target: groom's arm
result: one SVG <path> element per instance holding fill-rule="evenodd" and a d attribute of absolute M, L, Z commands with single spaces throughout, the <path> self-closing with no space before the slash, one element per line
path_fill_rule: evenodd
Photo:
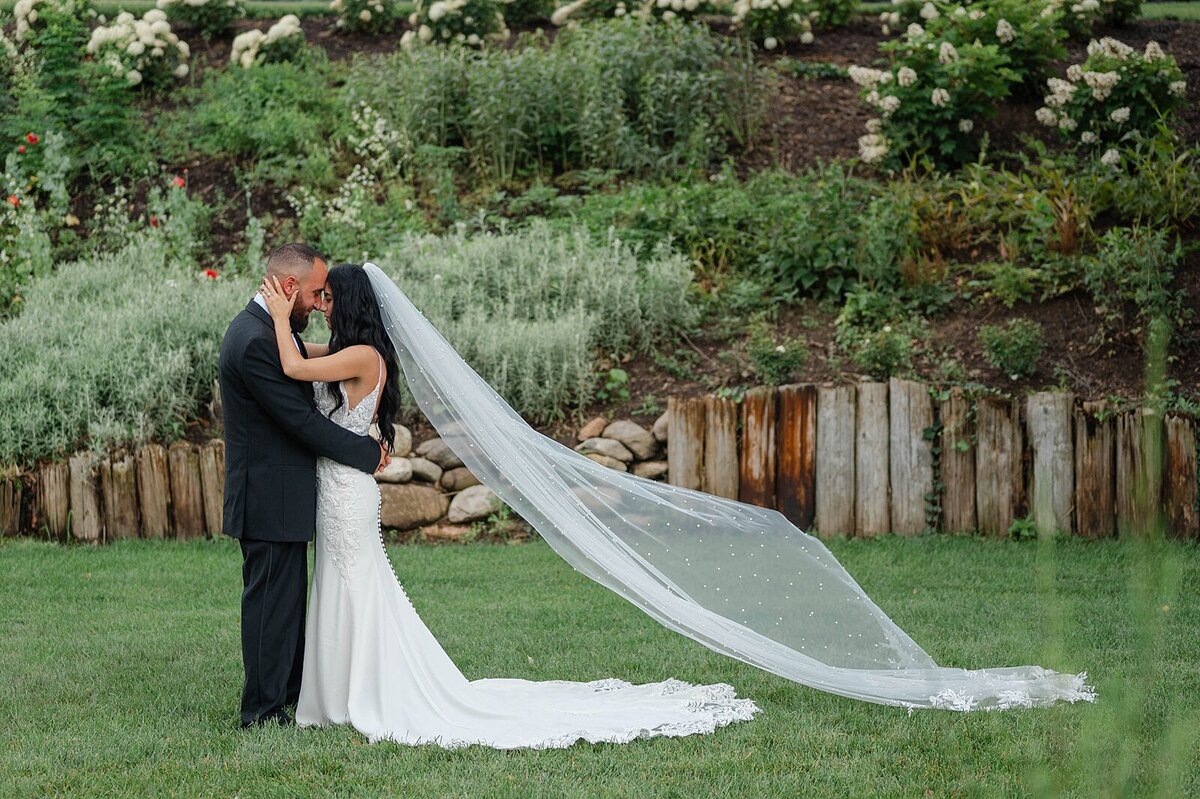
<path fill-rule="evenodd" d="M 261 406 L 279 426 L 315 454 L 326 457 L 370 474 L 374 473 L 380 464 L 382 452 L 380 445 L 372 438 L 355 434 L 336 424 L 315 410 L 304 394 L 299 384 L 283 375 L 276 346 L 273 340 L 256 337 L 249 342 L 243 358 L 243 373 L 246 386 Z"/>

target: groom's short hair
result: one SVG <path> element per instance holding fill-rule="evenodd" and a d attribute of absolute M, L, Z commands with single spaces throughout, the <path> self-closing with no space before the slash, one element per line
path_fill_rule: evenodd
<path fill-rule="evenodd" d="M 277 248 L 269 255 L 267 263 L 267 274 L 282 278 L 289 276 L 301 277 L 311 270 L 316 260 L 328 262 L 323 254 L 311 246 L 301 243 L 290 243 Z"/>

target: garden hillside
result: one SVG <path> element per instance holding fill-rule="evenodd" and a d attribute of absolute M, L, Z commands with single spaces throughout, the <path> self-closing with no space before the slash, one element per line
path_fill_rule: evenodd
<path fill-rule="evenodd" d="M 377 261 L 481 374 L 525 417 L 555 435 L 596 414 L 653 422 L 671 397 L 712 393 L 738 401 L 753 385 L 910 377 L 983 395 L 1060 388 L 1119 407 L 1150 402 L 1180 414 L 1200 410 L 1200 22 L 1189 5 L 1111 0 L 852 3 L 848 0 L 693 0 L 544 2 L 346 0 L 300 6 L 221 0 L 129 4 L 130 12 L 81 0 L 20 0 L 0 14 L 0 143 L 5 174 L 0 213 L 0 468 L 23 468 L 88 446 L 100 448 L 204 434 L 223 329 L 256 289 L 265 253 L 286 241 L 310 241 L 336 261 Z"/>

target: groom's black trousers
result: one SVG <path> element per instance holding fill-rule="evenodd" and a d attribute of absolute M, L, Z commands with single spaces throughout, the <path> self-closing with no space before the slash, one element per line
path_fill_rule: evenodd
<path fill-rule="evenodd" d="M 245 683 L 241 707 L 241 721 L 243 725 L 279 719 L 286 705 L 293 705 L 298 701 L 303 663 L 307 575 L 307 542 L 278 542 L 241 539 L 244 584 L 241 628 Z"/>

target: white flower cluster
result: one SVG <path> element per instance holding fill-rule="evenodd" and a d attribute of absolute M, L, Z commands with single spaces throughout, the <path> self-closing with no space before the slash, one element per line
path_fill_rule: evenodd
<path fill-rule="evenodd" d="M 1160 95 L 1150 103 L 1164 103 L 1168 96 L 1181 97 L 1186 91 L 1185 80 L 1172 81 L 1164 87 L 1163 81 L 1179 73 L 1171 61 L 1162 67 L 1155 63 L 1168 58 L 1157 42 L 1150 41 L 1142 54 L 1117 40 L 1106 37 L 1088 44 L 1088 62 L 1069 66 L 1066 73 L 1067 79 L 1051 78 L 1046 82 L 1050 93 L 1044 96 L 1044 106 L 1036 111 L 1036 118 L 1042 125 L 1059 128 L 1063 133 L 1072 133 L 1082 125 L 1085 129 L 1080 132 L 1078 141 L 1085 145 L 1095 145 L 1106 139 L 1111 141 L 1126 134 L 1128 126 L 1135 117 L 1135 107 L 1129 104 L 1106 108 L 1104 104 L 1113 98 L 1113 104 L 1139 97 L 1147 91 L 1153 97 L 1156 90 Z M 1117 150 L 1109 150 L 1105 155 L 1109 162 L 1120 158 Z M 1112 98 L 1119 88 L 1121 94 Z M 1131 82 L 1129 88 L 1124 85 L 1126 81 Z"/>
<path fill-rule="evenodd" d="M 358 107 L 352 110 L 351 117 L 357 132 L 351 143 L 354 153 L 364 160 L 366 167 L 373 176 L 383 179 L 394 177 L 410 158 L 413 150 L 412 144 L 405 131 L 393 128 L 385 118 L 363 101 Z"/>
<path fill-rule="evenodd" d="M 1121 79 L 1120 73 L 1115 71 L 1100 72 L 1090 71 L 1084 71 L 1083 80 L 1092 91 L 1092 95 L 1095 100 L 1102 102 L 1108 98 Z"/>
<path fill-rule="evenodd" d="M 861 160 L 865 163 L 876 163 L 884 159 L 889 151 L 889 144 L 887 140 L 881 133 L 870 132 L 858 139 L 859 152 Z"/>
<path fill-rule="evenodd" d="M 356 16 L 357 20 L 363 23 L 369 23 L 375 16 L 384 14 L 385 9 L 383 3 L 378 0 L 374 0 L 367 3 L 366 7 L 359 10 Z M 344 0 L 333 0 L 330 4 L 330 10 L 340 14 L 346 9 Z M 345 26 L 345 19 L 344 17 L 338 21 L 339 26 Z"/>
<path fill-rule="evenodd" d="M 1099 40 L 1091 40 L 1087 47 L 1088 56 L 1097 55 L 1103 55 L 1125 61 L 1136 56 L 1136 51 L 1131 47 L 1111 37 L 1104 37 Z M 1157 49 L 1161 58 L 1161 48 Z"/>
<path fill-rule="evenodd" d="M 363 164 L 356 164 L 336 194 L 332 199 L 322 202 L 306 187 L 299 188 L 296 194 L 290 194 L 285 197 L 287 201 L 301 218 L 314 214 L 319 215 L 325 224 L 332 227 L 343 227 L 361 231 L 365 229 L 367 223 L 363 218 L 363 211 L 369 200 L 376 184 L 368 169 Z"/>
<path fill-rule="evenodd" d="M 164 12 L 156 8 L 148 10 L 140 20 L 127 12 L 120 13 L 112 26 L 100 26 L 94 29 L 86 50 L 102 64 L 109 67 L 116 76 L 123 77 L 132 86 L 140 85 L 145 79 L 168 73 L 177 78 L 184 78 L 190 70 L 186 62 L 190 54 L 189 45 L 174 34 Z"/>
<path fill-rule="evenodd" d="M 998 40 L 1002 43 L 1007 44 L 1015 40 L 1016 36 L 1016 32 L 1011 23 L 1001 17 L 997 24 L 995 32 Z"/>
<path fill-rule="evenodd" d="M 664 20 L 670 20 L 680 16 L 694 16 L 707 5 L 699 0 L 653 0 L 653 10 Z M 614 12 L 616 16 L 623 16 L 623 8 L 619 8 Z M 651 10 L 648 6 L 647 11 Z"/>
<path fill-rule="evenodd" d="M 780 38 L 798 34 L 801 44 L 811 44 L 815 39 L 813 32 L 813 22 L 819 17 L 819 12 L 813 10 L 802 14 L 798 4 L 793 0 L 733 0 L 732 28 L 748 30 L 762 36 L 765 49 L 775 49 Z"/>
<path fill-rule="evenodd" d="M 234 38 L 231 49 L 230 63 L 247 69 L 256 64 L 278 59 L 273 58 L 272 51 L 299 49 L 299 45 L 305 38 L 298 16 L 289 14 L 281 18 L 265 32 L 255 29 L 243 32 Z"/>
<path fill-rule="evenodd" d="M 74 0 L 18 0 L 13 8 L 13 12 L 15 19 L 15 39 L 19 42 L 26 40 L 45 11 L 51 9 L 62 12 L 66 15 L 74 16 L 85 9 Z"/>
<path fill-rule="evenodd" d="M 491 4 L 474 0 L 437 0 L 426 8 L 421 3 L 408 19 L 411 30 L 405 32 L 400 43 L 403 48 L 410 49 L 415 42 L 427 43 L 432 41 L 455 42 L 472 46 L 481 46 L 486 38 L 505 39 L 509 33 L 503 14 Z"/>

